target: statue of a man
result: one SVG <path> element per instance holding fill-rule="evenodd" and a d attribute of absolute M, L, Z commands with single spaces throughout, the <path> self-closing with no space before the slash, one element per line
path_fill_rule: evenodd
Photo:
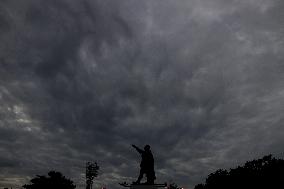
<path fill-rule="evenodd" d="M 145 145 L 144 150 L 141 149 L 134 145 L 132 145 L 141 155 L 142 159 L 140 165 L 140 173 L 138 178 L 135 184 L 139 184 L 141 180 L 142 179 L 144 174 L 146 174 L 147 180 L 146 184 L 154 184 L 154 180 L 156 179 L 155 175 L 154 166 L 154 160 L 153 155 L 150 149 L 150 147 L 149 145 Z"/>

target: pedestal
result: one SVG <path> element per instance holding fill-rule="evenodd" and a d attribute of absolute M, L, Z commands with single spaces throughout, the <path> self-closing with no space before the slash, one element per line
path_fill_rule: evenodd
<path fill-rule="evenodd" d="M 132 185 L 131 184 L 130 189 L 158 189 L 158 187 L 154 185 Z"/>

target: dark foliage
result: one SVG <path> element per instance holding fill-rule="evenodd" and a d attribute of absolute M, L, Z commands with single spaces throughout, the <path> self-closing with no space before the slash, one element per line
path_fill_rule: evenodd
<path fill-rule="evenodd" d="M 167 188 L 168 189 L 183 189 L 176 184 L 176 183 L 170 183 Z"/>
<path fill-rule="evenodd" d="M 92 187 L 93 182 L 94 178 L 98 176 L 99 167 L 97 163 L 98 162 L 87 162 L 86 165 L 86 189 L 91 189 Z"/>
<path fill-rule="evenodd" d="M 204 189 L 205 188 L 204 184 L 199 184 L 195 186 L 195 189 Z"/>
<path fill-rule="evenodd" d="M 229 171 L 220 169 L 215 172 L 210 174 L 207 178 L 205 184 L 199 184 L 195 186 L 195 189 L 239 189 L 248 188 L 252 189 L 257 188 L 257 189 L 266 188 L 266 189 L 271 188 L 277 189 L 278 188 L 284 188 L 284 160 L 280 159 L 276 159 L 271 156 L 273 155 L 265 156 L 261 159 L 246 162 L 244 166 L 240 166 L 234 169 L 230 169 Z"/>
<path fill-rule="evenodd" d="M 23 188 L 28 189 L 75 189 L 76 187 L 71 180 L 68 179 L 59 172 L 51 171 L 48 174 L 48 176 L 42 176 L 38 175 L 34 178 L 30 180 L 31 184 L 25 185 L 24 184 Z"/>

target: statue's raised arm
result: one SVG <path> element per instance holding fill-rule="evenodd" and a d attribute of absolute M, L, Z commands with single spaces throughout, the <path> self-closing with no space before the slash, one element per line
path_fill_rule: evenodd
<path fill-rule="evenodd" d="M 132 147 L 136 149 L 140 154 L 144 152 L 145 151 L 139 148 L 135 145 L 132 144 Z"/>

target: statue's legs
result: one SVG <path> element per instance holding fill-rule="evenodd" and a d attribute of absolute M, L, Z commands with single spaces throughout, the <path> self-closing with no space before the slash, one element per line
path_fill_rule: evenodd
<path fill-rule="evenodd" d="M 134 183 L 139 184 L 140 184 L 140 182 L 143 177 L 143 176 L 145 173 L 144 169 L 141 168 L 140 171 L 139 176 L 136 182 Z"/>
<path fill-rule="evenodd" d="M 145 183 L 150 184 L 154 184 L 154 180 L 156 179 L 155 174 L 156 173 L 152 170 L 153 171 L 148 171 L 146 175 L 147 179 L 147 182 Z"/>

